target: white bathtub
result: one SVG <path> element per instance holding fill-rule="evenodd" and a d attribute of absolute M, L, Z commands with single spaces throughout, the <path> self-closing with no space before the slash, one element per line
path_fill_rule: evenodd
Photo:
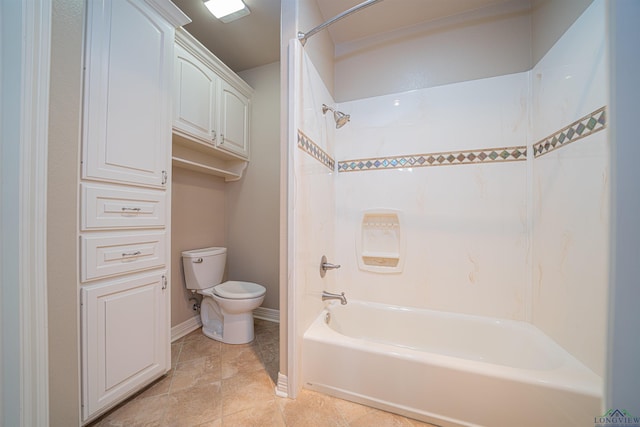
<path fill-rule="evenodd" d="M 595 417 L 601 414 L 602 380 L 535 327 L 529 323 L 401 307 L 352 300 L 344 307 L 333 301 L 306 332 L 303 341 L 303 381 L 307 388 L 443 426 L 540 427 L 593 425 Z"/>

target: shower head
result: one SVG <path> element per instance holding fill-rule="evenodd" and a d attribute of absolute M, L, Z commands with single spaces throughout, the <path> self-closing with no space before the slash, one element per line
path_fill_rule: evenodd
<path fill-rule="evenodd" d="M 326 114 L 327 111 L 331 111 L 333 112 L 333 116 L 336 123 L 336 129 L 338 129 L 345 125 L 346 123 L 350 121 L 350 115 L 337 111 L 331 107 L 330 107 L 325 104 L 323 104 L 322 109 L 323 114 Z"/>

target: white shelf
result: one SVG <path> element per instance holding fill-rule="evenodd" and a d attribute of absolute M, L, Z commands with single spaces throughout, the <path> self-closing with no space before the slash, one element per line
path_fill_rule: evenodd
<path fill-rule="evenodd" d="M 227 181 L 234 181 L 240 179 L 242 175 L 234 173 L 230 171 L 214 167 L 209 166 L 192 161 L 173 156 L 172 161 L 173 165 L 177 167 L 211 175 L 223 177 Z"/>
<path fill-rule="evenodd" d="M 239 180 L 247 166 L 248 161 L 225 153 L 217 149 L 213 144 L 209 144 L 196 140 L 186 138 L 174 132 L 173 137 L 173 149 L 172 157 L 173 165 L 177 167 L 224 178 L 226 182 Z"/>

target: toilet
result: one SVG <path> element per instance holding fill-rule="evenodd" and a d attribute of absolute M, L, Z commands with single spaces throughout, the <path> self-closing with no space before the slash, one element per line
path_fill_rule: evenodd
<path fill-rule="evenodd" d="M 221 283 L 225 266 L 227 249 L 223 247 L 212 247 L 182 252 L 186 288 L 203 296 L 200 308 L 203 334 L 215 340 L 230 344 L 243 344 L 254 340 L 253 310 L 263 302 L 266 291 L 264 287 L 256 283 L 239 281 L 228 281 Z"/>

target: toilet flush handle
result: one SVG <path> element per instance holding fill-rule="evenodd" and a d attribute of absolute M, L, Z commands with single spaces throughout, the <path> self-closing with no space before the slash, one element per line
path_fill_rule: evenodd
<path fill-rule="evenodd" d="M 196 259 L 192 262 L 195 263 L 202 263 L 203 261 L 203 257 L 202 259 L 201 257 Z"/>

